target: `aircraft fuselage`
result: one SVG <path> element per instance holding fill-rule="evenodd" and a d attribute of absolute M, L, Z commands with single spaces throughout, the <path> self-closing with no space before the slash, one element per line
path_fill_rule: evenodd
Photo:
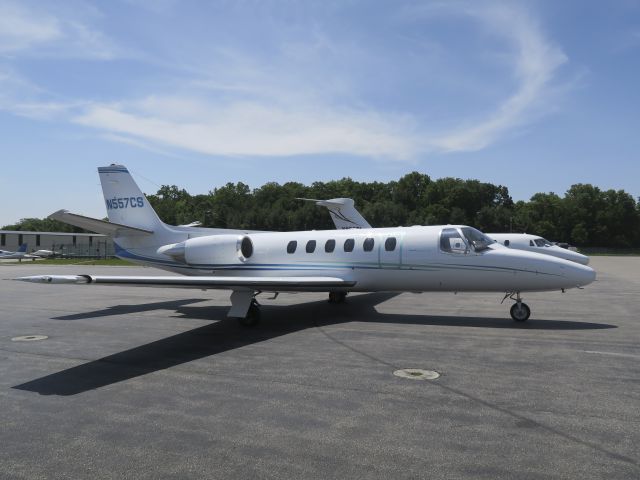
<path fill-rule="evenodd" d="M 260 232 L 208 235 L 205 228 L 191 234 L 176 230 L 150 245 L 145 238 L 126 237 L 122 242 L 116 237 L 117 255 L 124 259 L 188 275 L 212 276 L 257 275 L 270 277 L 303 276 L 337 276 L 357 282 L 351 291 L 545 291 L 572 288 L 590 283 L 595 277 L 595 272 L 590 268 L 568 261 L 539 254 L 509 249 L 495 243 L 477 251 L 460 232 L 460 248 L 444 250 L 442 237 L 444 229 L 459 231 L 469 227 L 449 225 L 338 230 L 283 232 Z M 252 251 L 248 258 L 243 256 L 240 250 L 241 238 L 250 238 Z M 177 245 L 173 251 L 183 252 L 172 256 L 157 251 L 168 244 Z"/>

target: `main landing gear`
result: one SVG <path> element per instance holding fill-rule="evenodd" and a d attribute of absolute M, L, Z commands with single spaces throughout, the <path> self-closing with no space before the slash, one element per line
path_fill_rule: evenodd
<path fill-rule="evenodd" d="M 248 290 L 237 290 L 232 292 L 230 299 L 231 301 L 231 307 L 227 315 L 228 317 L 235 318 L 242 326 L 249 327 L 255 327 L 260 321 L 260 306 L 255 297 L 259 292 Z"/>
<path fill-rule="evenodd" d="M 255 298 L 251 302 L 249 308 L 245 317 L 239 317 L 237 319 L 242 326 L 249 327 L 253 327 L 259 324 L 260 320 L 260 305 Z"/>
<path fill-rule="evenodd" d="M 517 322 L 524 322 L 528 320 L 530 316 L 531 311 L 528 305 L 522 302 L 520 291 L 515 293 L 507 293 L 503 299 L 502 302 L 508 298 L 515 300 L 516 303 L 513 304 L 510 310 L 510 314 L 513 320 Z"/>
<path fill-rule="evenodd" d="M 336 304 L 340 303 L 344 303 L 347 295 L 347 292 L 339 291 L 332 291 L 330 292 L 329 293 L 329 303 Z"/>

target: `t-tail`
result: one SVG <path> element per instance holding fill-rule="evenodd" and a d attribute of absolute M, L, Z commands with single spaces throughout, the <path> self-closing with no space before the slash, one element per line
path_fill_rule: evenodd
<path fill-rule="evenodd" d="M 165 229 L 167 227 L 160 219 L 138 186 L 125 166 L 113 164 L 107 167 L 99 167 L 98 171 L 104 196 L 109 221 L 113 223 L 154 232 Z"/>
<path fill-rule="evenodd" d="M 138 186 L 125 166 L 113 164 L 107 167 L 99 167 L 98 170 L 104 196 L 109 221 L 92 218 L 70 212 L 66 210 L 59 210 L 48 217 L 53 219 L 91 231 L 111 236 L 116 244 L 116 249 L 135 245 L 139 247 L 149 247 L 181 240 L 180 234 L 170 227 L 162 222 Z"/>

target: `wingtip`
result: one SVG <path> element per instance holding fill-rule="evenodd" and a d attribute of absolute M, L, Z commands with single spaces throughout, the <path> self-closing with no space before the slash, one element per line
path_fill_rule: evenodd
<path fill-rule="evenodd" d="M 69 210 L 65 209 L 62 209 L 58 210 L 49 215 L 47 218 L 52 219 L 56 219 L 56 217 L 69 213 Z"/>
<path fill-rule="evenodd" d="M 89 283 L 87 277 L 82 275 L 39 275 L 35 276 L 30 276 L 14 278 L 13 280 L 33 283 L 58 284 L 74 284 Z"/>

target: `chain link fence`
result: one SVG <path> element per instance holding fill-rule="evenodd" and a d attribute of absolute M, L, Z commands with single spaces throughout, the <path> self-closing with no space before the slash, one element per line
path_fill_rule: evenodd
<path fill-rule="evenodd" d="M 75 245 L 72 243 L 53 244 L 52 249 L 55 257 L 62 258 L 81 258 L 100 259 L 115 258 L 115 250 L 112 242 L 104 241 L 98 241 L 94 240 L 91 244 L 84 244 L 84 243 Z"/>

